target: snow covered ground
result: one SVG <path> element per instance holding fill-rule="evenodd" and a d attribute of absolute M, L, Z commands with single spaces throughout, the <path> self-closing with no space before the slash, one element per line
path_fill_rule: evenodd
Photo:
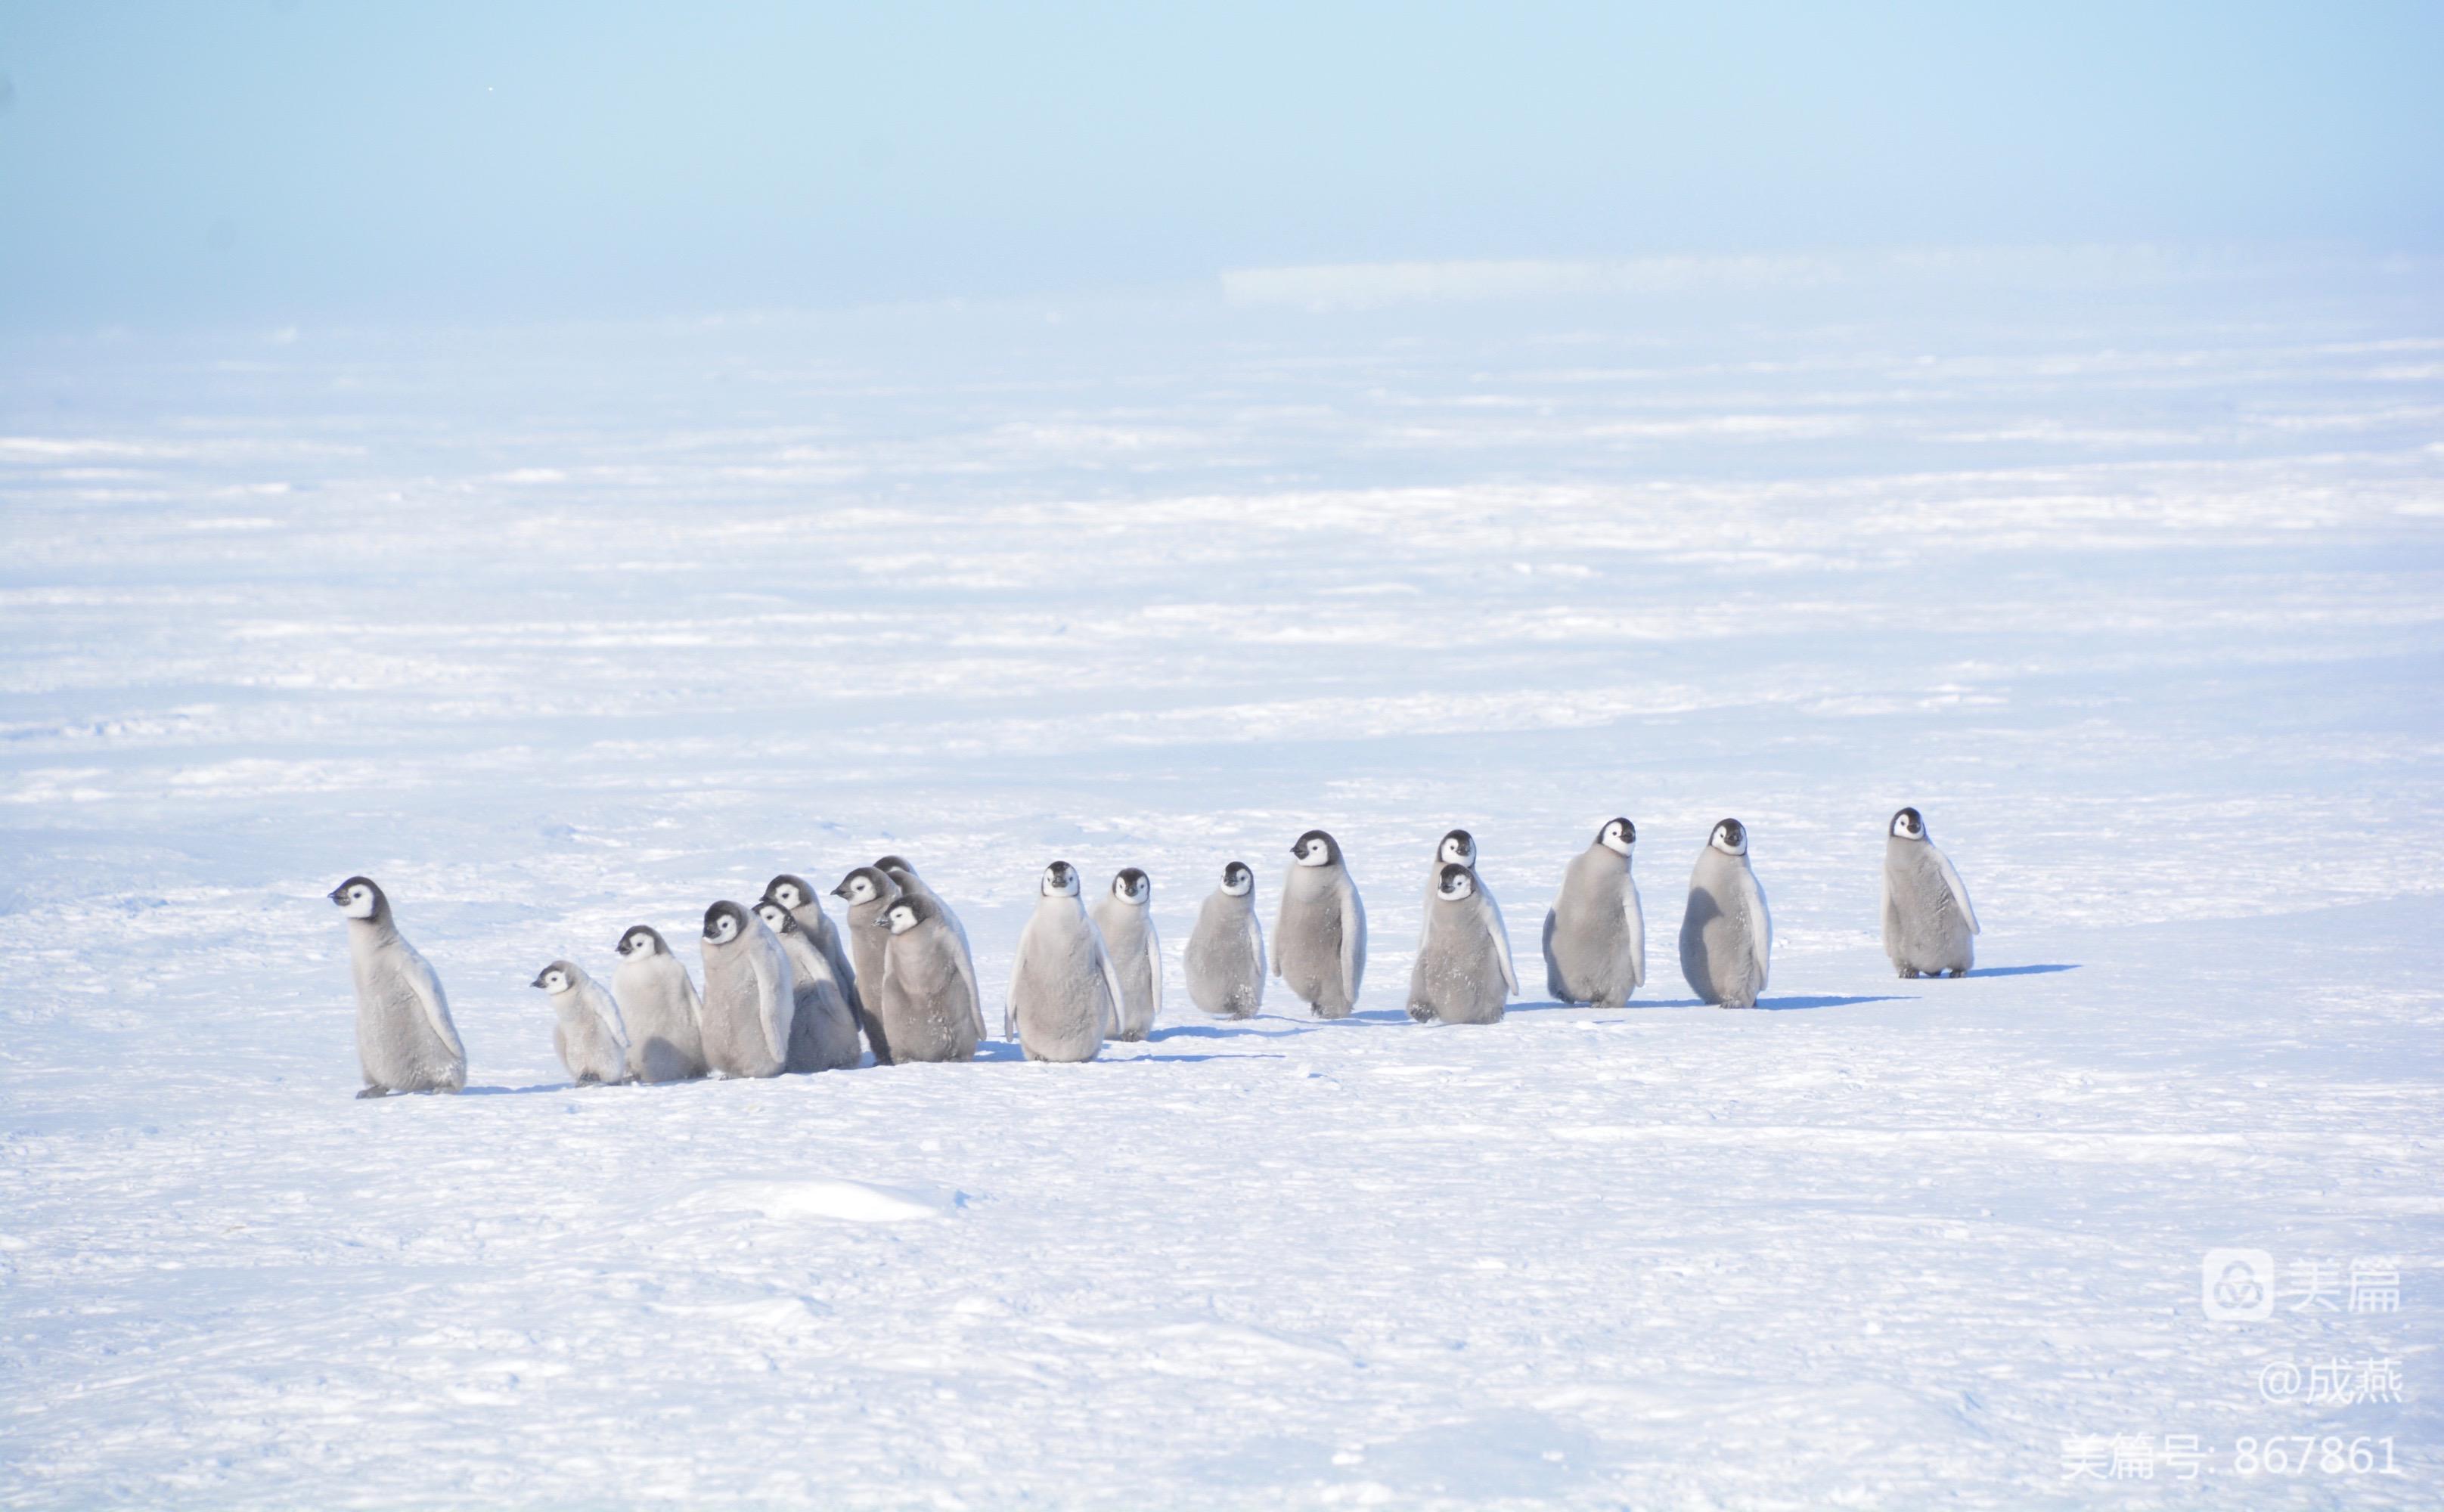
<path fill-rule="evenodd" d="M 1472 286 L 1467 270 L 1262 275 L 1194 294 L 610 328 L 17 341 L 0 375 L 0 1504 L 1070 1506 L 2434 1506 L 2444 1473 L 2444 282 L 2429 265 L 2035 255 L 1651 267 Z M 700 910 L 787 868 L 825 880 L 886 849 L 910 855 L 968 919 L 993 1023 L 1041 863 L 1152 871 L 1175 992 L 1154 1039 L 1081 1068 L 986 1060 L 774 1080 L 572 1091 L 533 971 L 564 952 L 605 975 L 621 926 L 656 922 L 690 960 Z M 1476 832 L 1532 989 L 1537 925 L 1565 861 L 1615 812 L 1635 818 L 1651 943 L 1648 992 L 1619 1014 L 1521 1002 L 1497 1028 L 1422 1028 L 1399 1013 L 1432 842 L 1453 823 Z M 1177 987 L 1177 949 L 1224 860 L 1253 862 L 1268 921 L 1290 839 L 1312 823 L 1339 834 L 1371 906 L 1376 947 L 1358 1019 L 1200 1023 Z M 472 1061 L 469 1096 L 358 1102 L 343 928 L 322 894 L 354 870 L 376 876 L 449 986 Z M 1722 815 L 1744 818 L 1777 925 L 1772 992 L 1750 1014 L 1695 1006 L 1672 948 L 1691 861 Z M 1911 802 L 1961 866 L 1987 927 L 1971 980 L 1897 982 L 1875 935 L 1883 821 Z M 2266 1321 L 2204 1318 L 2200 1265 L 2218 1247 L 2265 1251 L 2280 1296 Z M 2242 1442 L 2316 1435 L 2282 1474 Z"/>

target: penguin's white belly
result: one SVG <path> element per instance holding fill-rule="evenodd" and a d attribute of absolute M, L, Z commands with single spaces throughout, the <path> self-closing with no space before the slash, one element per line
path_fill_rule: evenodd
<path fill-rule="evenodd" d="M 1755 966 L 1753 924 L 1737 899 L 1724 897 L 1709 887 L 1693 888 L 1680 936 L 1682 970 L 1691 989 L 1704 1002 L 1729 1006 L 1752 1007 L 1766 985 Z"/>
<path fill-rule="evenodd" d="M 780 1074 L 784 1062 L 773 1055 L 764 1028 L 762 994 L 754 973 L 742 964 L 732 969 L 708 970 L 704 995 L 703 1044 L 709 1065 L 732 1077 L 766 1078 Z"/>
<path fill-rule="evenodd" d="M 368 1083 L 402 1093 L 463 1087 L 464 1068 L 432 1029 L 420 998 L 403 976 L 377 966 L 361 986 L 358 1037 L 361 1069 Z"/>
<path fill-rule="evenodd" d="M 1346 1017 L 1353 1005 L 1343 985 L 1341 956 L 1345 923 L 1333 896 L 1329 893 L 1294 898 L 1274 944 L 1282 979 L 1299 1000 L 1309 1004 L 1319 1018 Z"/>
<path fill-rule="evenodd" d="M 1508 990 L 1490 935 L 1478 929 L 1472 939 L 1456 928 L 1431 931 L 1413 969 L 1409 997 L 1409 1013 L 1421 1021 L 1459 1023 L 1490 1023 L 1502 1021 Z"/>
<path fill-rule="evenodd" d="M 1889 952 L 1896 968 L 1925 973 L 1970 969 L 1973 963 L 1973 935 L 1938 867 L 1928 860 L 1914 864 L 1887 862 L 1886 880 L 1892 906 L 1898 916 Z"/>
<path fill-rule="evenodd" d="M 1632 939 L 1624 911 L 1624 898 L 1615 890 L 1590 889 L 1586 895 L 1565 895 L 1550 913 L 1546 940 L 1548 988 L 1558 1001 L 1616 1006 L 1627 1001 L 1635 988 L 1636 973 Z"/>
<path fill-rule="evenodd" d="M 1261 1003 L 1263 968 L 1245 922 L 1216 910 L 1201 916 L 1185 948 L 1184 966 L 1190 998 L 1202 1012 L 1222 1017 L 1246 1018 L 1257 1013 Z"/>
<path fill-rule="evenodd" d="M 1048 947 L 1039 943 L 1036 950 L 1017 964 L 1010 991 L 1020 1042 L 1029 1059 L 1069 1062 L 1089 1061 L 1101 1055 L 1110 994 L 1083 933 Z"/>

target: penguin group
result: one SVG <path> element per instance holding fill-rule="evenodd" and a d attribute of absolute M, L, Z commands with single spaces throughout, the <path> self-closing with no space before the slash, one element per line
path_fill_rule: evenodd
<path fill-rule="evenodd" d="M 700 923 L 701 990 L 658 930 L 641 923 L 621 931 L 608 987 L 568 959 L 553 959 L 532 980 L 555 1011 L 554 1049 L 578 1083 L 670 1082 L 712 1076 L 764 1078 L 877 1064 L 972 1060 L 988 1034 L 972 951 L 959 917 L 902 857 L 851 869 L 830 892 L 844 910 L 837 927 L 812 886 L 791 873 L 774 876 L 753 907 L 716 900 Z M 1109 1041 L 1143 1041 L 1161 1013 L 1165 973 L 1147 872 L 1123 867 L 1090 907 L 1077 868 L 1058 859 L 1042 869 L 1005 993 L 1002 1033 L 1036 1062 L 1092 1061 Z M 1241 1020 L 1260 1012 L 1268 974 L 1321 1020 L 1348 1018 L 1360 996 L 1367 960 L 1366 909 L 1336 839 L 1313 828 L 1294 842 L 1268 952 L 1250 865 L 1231 859 L 1200 907 L 1181 957 L 1189 998 L 1206 1015 Z M 363 1097 L 462 1090 L 467 1060 L 436 972 L 399 932 L 387 895 L 370 877 L 355 876 L 327 894 L 347 919 Z M 1520 987 L 1500 905 L 1479 873 L 1475 837 L 1456 828 L 1444 834 L 1428 864 L 1422 930 L 1407 990 L 1407 1013 L 1421 1023 L 1497 1023 Z M 1631 872 L 1637 826 L 1614 817 L 1567 865 L 1541 931 L 1547 994 L 1558 1003 L 1619 1009 L 1646 983 L 1643 906 Z M 1772 935 L 1766 897 L 1750 865 L 1749 827 L 1730 817 L 1714 824 L 1692 874 L 1678 941 L 1682 977 L 1702 1003 L 1752 1008 L 1768 986 Z M 1922 813 L 1904 806 L 1889 820 L 1882 870 L 1881 941 L 1900 978 L 1967 975 L 1979 925 L 1958 869 L 1930 839 Z"/>

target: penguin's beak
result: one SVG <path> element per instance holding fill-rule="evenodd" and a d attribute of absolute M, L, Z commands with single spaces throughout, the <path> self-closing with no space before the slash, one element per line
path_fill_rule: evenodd
<path fill-rule="evenodd" d="M 530 983 L 530 986 L 537 988 L 542 988 L 546 986 L 546 982 L 544 974 L 539 973 L 537 977 Z"/>
<path fill-rule="evenodd" d="M 343 888 L 336 888 L 326 894 L 327 900 L 336 906 L 344 906 L 345 900 L 343 894 Z"/>

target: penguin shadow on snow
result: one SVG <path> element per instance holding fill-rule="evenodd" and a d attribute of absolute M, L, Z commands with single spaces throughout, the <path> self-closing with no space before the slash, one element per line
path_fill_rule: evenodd
<path fill-rule="evenodd" d="M 1556 1011 L 1634 1013 L 1642 1010 L 1683 1009 L 1713 1009 L 1717 1006 L 1693 997 L 1662 999 L 1635 998 L 1617 1010 L 1563 1003 L 1549 999 L 1510 1004 L 1508 1013 Z M 1750 1010 L 1729 1009 L 1725 1012 L 1809 1010 L 1895 1001 L 1918 1001 L 1915 994 L 1880 994 L 1877 995 L 1825 995 L 1769 997 L 1759 1000 Z"/>
<path fill-rule="evenodd" d="M 1966 974 L 1971 978 L 2019 976 L 2065 972 L 2082 968 L 2079 963 L 2054 963 L 1999 967 L 1973 968 Z"/>

